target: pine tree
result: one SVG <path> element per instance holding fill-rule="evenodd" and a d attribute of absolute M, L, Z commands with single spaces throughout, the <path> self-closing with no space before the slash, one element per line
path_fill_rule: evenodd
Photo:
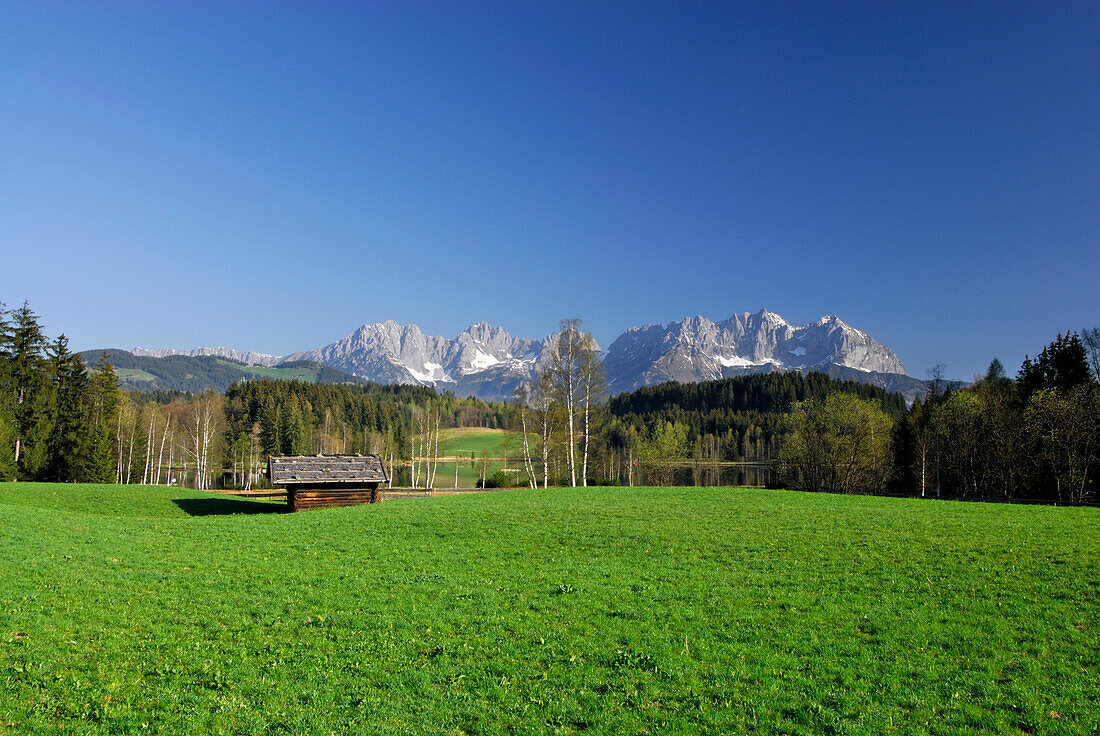
<path fill-rule="evenodd" d="M 49 415 L 50 389 L 43 352 L 46 342 L 36 315 L 26 303 L 11 314 L 14 319 L 10 332 L 10 388 L 13 392 L 15 437 L 13 455 L 20 477 L 28 479 L 36 477 L 46 464 L 46 440 L 49 434 Z"/>
<path fill-rule="evenodd" d="M 16 467 L 14 459 L 14 447 L 16 441 L 14 387 L 11 368 L 12 337 L 12 325 L 8 318 L 9 313 L 4 304 L 0 301 L 0 480 L 13 480 L 16 476 Z"/>
<path fill-rule="evenodd" d="M 1026 355 L 1017 378 L 1017 389 L 1025 403 L 1037 392 L 1044 389 L 1056 388 L 1063 393 L 1074 387 L 1092 382 L 1092 376 L 1085 347 L 1077 333 L 1059 333 L 1055 340 L 1045 347 L 1034 362 Z"/>
<path fill-rule="evenodd" d="M 44 479 L 62 482 L 72 482 L 84 477 L 87 461 L 86 448 L 88 377 L 82 359 L 68 351 L 68 340 L 63 333 L 49 348 L 51 378 L 54 385 L 51 429 L 47 443 L 47 455 Z"/>
<path fill-rule="evenodd" d="M 265 394 L 261 402 L 258 414 L 258 420 L 260 427 L 260 440 L 262 452 L 268 456 L 282 454 L 282 424 L 279 411 L 275 406 L 274 402 L 270 396 Z"/>

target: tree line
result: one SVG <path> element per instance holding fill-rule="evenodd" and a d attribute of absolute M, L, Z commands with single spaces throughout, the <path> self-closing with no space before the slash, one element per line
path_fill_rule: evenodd
<path fill-rule="evenodd" d="M 322 384 L 293 380 L 240 380 L 223 393 L 171 390 L 123 391 L 109 356 L 101 353 L 90 370 L 81 356 L 70 352 L 64 334 L 51 342 L 45 337 L 38 317 L 27 304 L 11 311 L 0 303 L 0 479 L 104 483 L 182 484 L 201 489 L 224 486 L 250 487 L 261 482 L 268 454 L 379 453 L 400 464 L 416 455 L 410 440 L 418 416 L 430 409 L 438 425 L 507 428 L 517 423 L 518 408 L 504 404 L 457 398 L 425 387 L 349 383 Z"/>
<path fill-rule="evenodd" d="M 0 422 L 0 478 L 43 479 L 63 481 L 111 482 L 117 479 L 117 448 L 113 445 L 115 421 L 122 396 L 109 364 L 90 374 L 81 359 L 69 351 L 67 339 L 63 333 L 50 343 L 44 335 L 36 315 L 25 302 L 20 308 L 9 310 L 0 302 Z"/>
<path fill-rule="evenodd" d="M 539 487 L 558 485 L 720 483 L 725 464 L 766 463 L 774 480 L 790 487 L 813 491 L 890 493 L 937 497 L 1054 499 L 1071 502 L 1095 500 L 1100 453 L 1100 328 L 1060 335 L 1010 378 L 996 359 L 986 373 L 965 386 L 944 381 L 942 368 L 931 370 L 928 393 L 908 407 L 900 394 L 818 373 L 774 372 L 692 384 L 667 383 L 608 398 L 597 346 L 578 320 L 564 320 L 533 380 L 521 384 L 510 404 L 464 399 L 426 387 L 312 383 L 290 380 L 242 380 L 224 392 L 122 391 L 110 361 L 101 354 L 92 370 L 70 350 L 64 334 L 49 342 L 28 304 L 13 310 L 0 306 L 0 479 L 251 487 L 261 480 L 269 454 L 378 453 L 390 468 L 407 466 L 413 483 L 432 485 L 438 468 L 440 428 L 476 426 L 518 430 L 512 456 L 520 466 L 506 468 L 494 482 Z"/>
<path fill-rule="evenodd" d="M 1095 501 L 1100 461 L 1100 329 L 1092 328 L 1079 333 L 1060 334 L 1033 359 L 1027 355 L 1015 378 L 1009 378 L 1000 360 L 994 359 L 985 374 L 966 387 L 948 387 L 942 380 L 942 370 L 933 370 L 930 390 L 922 400 L 917 400 L 893 430 L 887 488 L 912 495 L 969 498 L 1027 498 L 1075 502 Z"/>
<path fill-rule="evenodd" d="M 603 436 L 609 454 L 620 448 L 630 453 L 648 483 L 672 483 L 677 468 L 716 469 L 719 462 L 759 462 L 771 464 L 774 483 L 805 491 L 880 493 L 947 498 L 1036 499 L 1075 503 L 1096 501 L 1100 469 L 1100 327 L 1060 334 L 1035 357 L 1026 357 L 1014 379 L 995 358 L 986 372 L 967 385 L 945 381 L 941 365 L 929 371 L 928 392 L 907 408 L 902 397 L 867 385 L 833 379 L 823 374 L 771 373 L 693 384 L 667 383 L 611 398 Z"/>

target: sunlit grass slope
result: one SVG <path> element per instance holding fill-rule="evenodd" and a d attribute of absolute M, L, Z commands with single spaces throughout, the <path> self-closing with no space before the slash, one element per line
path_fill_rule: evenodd
<path fill-rule="evenodd" d="M 439 452 L 441 456 L 453 456 L 457 452 L 467 457 L 472 451 L 479 459 L 484 448 L 490 458 L 498 458 L 507 456 L 518 457 L 522 451 L 522 432 L 486 428 L 462 427 L 441 429 Z"/>
<path fill-rule="evenodd" d="M 714 489 L 610 489 L 527 491 L 403 501 L 293 514 L 268 512 L 276 506 L 173 489 L 3 484 L 0 492 L 0 733 L 316 734 L 459 733 L 757 733 L 761 734 L 1092 733 L 1100 726 L 1100 518 L 1099 510 L 953 503 Z"/>

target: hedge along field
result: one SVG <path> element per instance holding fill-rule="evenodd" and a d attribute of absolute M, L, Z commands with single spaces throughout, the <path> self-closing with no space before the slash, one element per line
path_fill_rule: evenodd
<path fill-rule="evenodd" d="M 468 733 L 759 733 L 763 734 L 1090 733 L 1100 727 L 1100 514 L 1097 509 L 994 505 L 720 489 L 558 489 L 411 500 L 295 514 L 272 513 L 273 505 L 166 488 L 1 484 L 0 497 L 0 732 L 22 733 Z"/>

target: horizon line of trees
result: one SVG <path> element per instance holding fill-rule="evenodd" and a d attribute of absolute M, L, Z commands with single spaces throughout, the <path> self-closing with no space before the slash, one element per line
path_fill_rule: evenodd
<path fill-rule="evenodd" d="M 987 372 L 965 387 L 944 380 L 942 365 L 930 370 L 929 392 L 908 406 L 898 393 L 817 373 L 767 373 L 700 383 L 666 383 L 607 398 L 607 383 L 592 335 L 581 331 L 579 319 L 564 319 L 534 380 L 520 385 L 511 404 L 464 399 L 426 387 L 308 383 L 282 380 L 247 380 L 231 385 L 226 392 L 122 391 L 106 355 L 90 371 L 63 336 L 48 342 L 28 303 L 17 309 L 0 308 L 0 478 L 78 482 L 161 483 L 249 488 L 260 482 L 268 454 L 380 453 L 389 468 L 406 468 L 412 484 L 433 487 L 438 469 L 441 428 L 478 426 L 517 430 L 516 446 L 505 452 L 523 464 L 494 478 L 494 483 L 516 485 L 670 484 L 690 473 L 694 484 L 719 484 L 723 463 L 767 463 L 772 479 L 803 490 L 973 498 L 1037 498 L 1076 502 L 1095 500 L 1100 455 L 1100 328 L 1060 335 L 1034 358 L 1027 356 L 1014 380 L 996 358 Z"/>

